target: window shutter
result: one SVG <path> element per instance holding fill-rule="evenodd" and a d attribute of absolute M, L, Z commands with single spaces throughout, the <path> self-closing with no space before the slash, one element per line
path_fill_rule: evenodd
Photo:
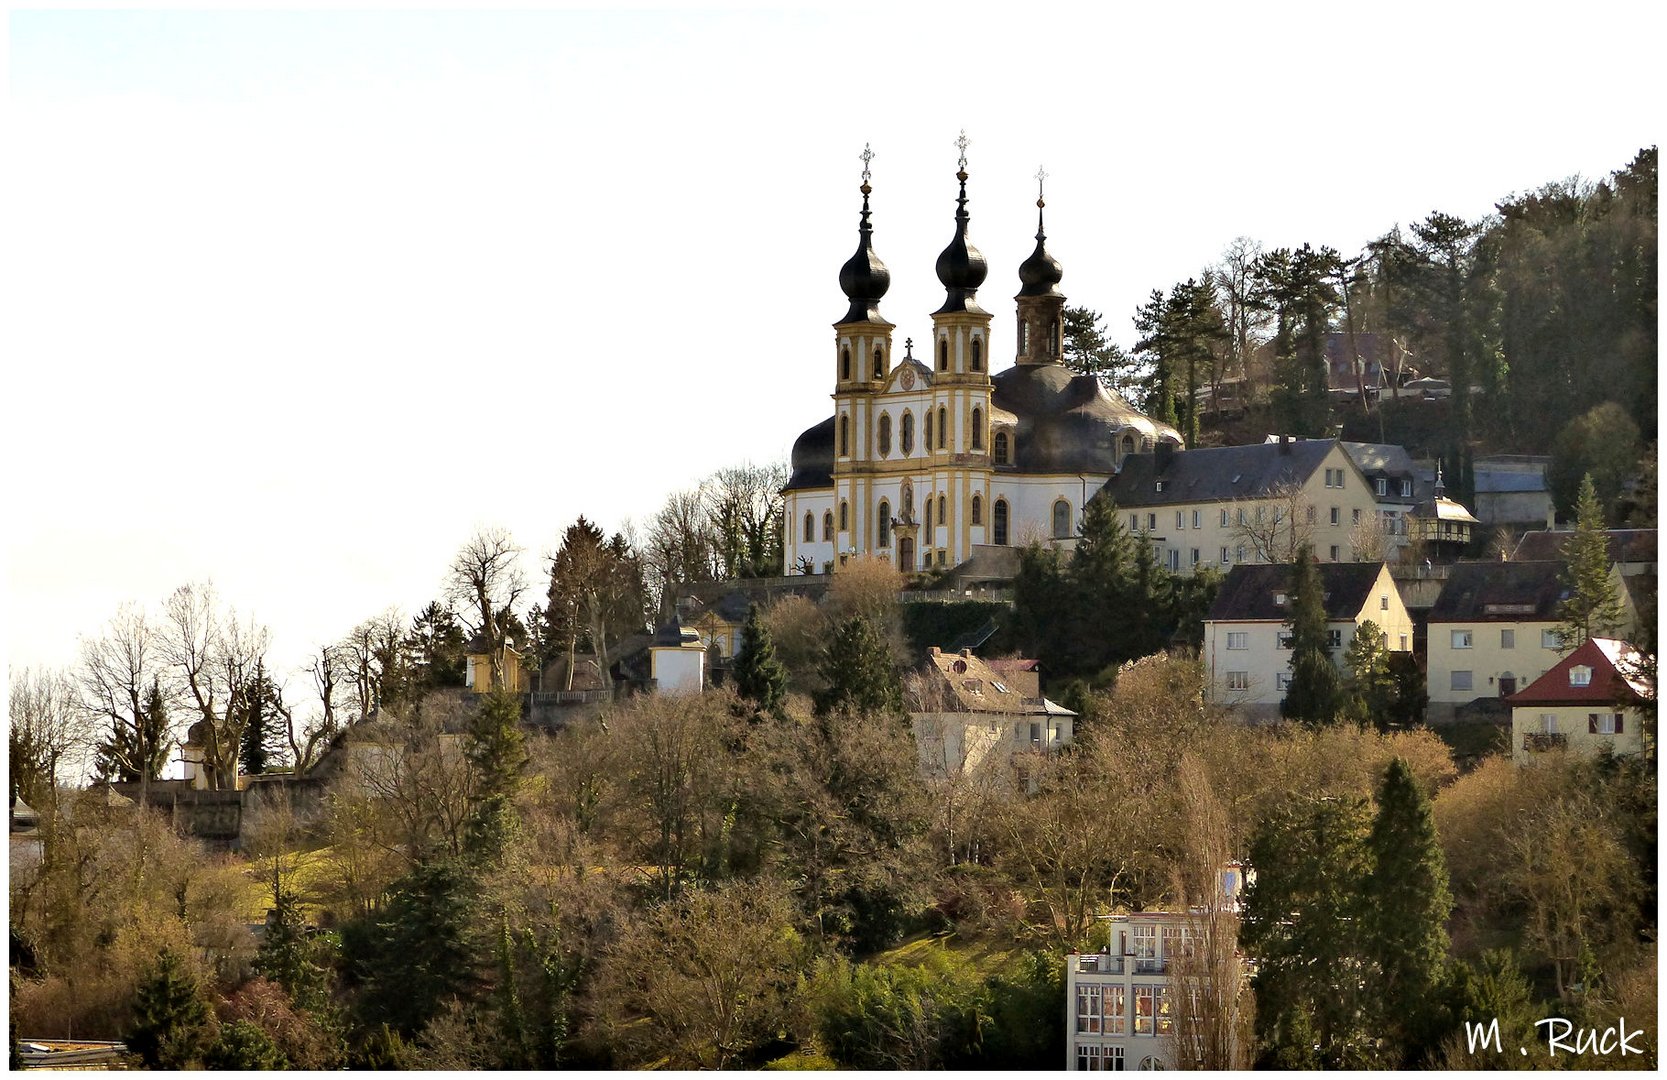
<path fill-rule="evenodd" d="M 1623 714 L 1617 712 L 1614 716 L 1614 732 L 1617 734 L 1622 734 L 1624 730 L 1623 725 L 1624 723 Z"/>
<path fill-rule="evenodd" d="M 1595 734 L 1598 733 L 1598 714 L 1589 714 L 1589 733 Z"/>

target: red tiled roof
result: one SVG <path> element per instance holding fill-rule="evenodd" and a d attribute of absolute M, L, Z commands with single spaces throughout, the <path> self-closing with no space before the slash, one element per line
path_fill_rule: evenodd
<path fill-rule="evenodd" d="M 1626 674 L 1624 670 L 1638 653 L 1630 644 L 1614 639 L 1592 638 L 1577 648 L 1546 673 L 1522 690 L 1505 699 L 1513 706 L 1589 703 L 1610 705 L 1635 702 L 1653 695 L 1653 689 L 1646 683 Z M 1576 666 L 1591 667 L 1590 683 L 1582 686 L 1570 685 L 1569 671 Z"/>

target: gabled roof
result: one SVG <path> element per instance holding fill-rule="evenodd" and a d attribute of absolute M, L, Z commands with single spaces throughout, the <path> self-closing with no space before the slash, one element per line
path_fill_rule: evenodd
<path fill-rule="evenodd" d="M 1558 579 L 1562 563 L 1546 561 L 1521 562 L 1458 562 L 1450 568 L 1449 575 L 1428 616 L 1430 622 L 1553 622 L 1557 620 L 1557 608 L 1566 591 Z"/>
<path fill-rule="evenodd" d="M 1658 534 L 1656 529 L 1605 530 L 1608 543 L 1608 556 L 1611 562 L 1651 563 L 1657 561 L 1658 545 Z M 1523 534 L 1513 554 L 1513 559 L 1521 561 L 1536 560 L 1561 560 L 1563 547 L 1574 534 L 1570 531 L 1533 530 Z"/>
<path fill-rule="evenodd" d="M 1259 621 L 1284 622 L 1290 617 L 1289 595 L 1293 569 L 1292 564 L 1240 564 L 1231 568 L 1223 580 L 1206 621 L 1217 622 Z M 1383 563 L 1318 563 L 1317 567 L 1325 598 L 1327 621 L 1352 620 L 1367 606 L 1383 568 Z M 1275 603 L 1279 595 L 1287 596 L 1284 604 Z"/>
<path fill-rule="evenodd" d="M 1342 447 L 1360 471 L 1368 477 L 1382 476 L 1396 478 L 1416 479 L 1416 469 L 1410 456 L 1404 447 L 1392 444 L 1379 444 L 1352 442 L 1341 442 Z"/>
<path fill-rule="evenodd" d="M 1284 484 L 1305 484 L 1337 444 L 1336 440 L 1296 440 L 1286 443 L 1269 443 L 1128 455 L 1119 474 L 1101 488 L 1120 507 L 1142 507 L 1266 497 Z M 1163 491 L 1157 491 L 1157 481 L 1163 481 Z"/>
<path fill-rule="evenodd" d="M 1512 706 L 1571 704 L 1623 705 L 1654 697 L 1653 687 L 1634 672 L 1639 653 L 1631 644 L 1617 639 L 1591 638 L 1574 650 L 1551 669 L 1526 687 L 1506 699 Z M 1569 674 L 1571 669 L 1582 666 L 1591 668 L 1590 681 L 1585 685 L 1571 685 Z"/>
<path fill-rule="evenodd" d="M 1011 682 L 987 663 L 966 650 L 959 653 L 946 652 L 933 648 L 928 653 L 921 691 L 926 700 L 913 703 L 917 711 L 934 711 L 947 705 L 951 711 L 1026 715 L 1041 714 L 1061 716 L 1076 716 L 1073 712 L 1041 697 L 1024 694 L 1026 687 L 1018 680 Z M 940 694 L 944 701 L 934 701 Z"/>

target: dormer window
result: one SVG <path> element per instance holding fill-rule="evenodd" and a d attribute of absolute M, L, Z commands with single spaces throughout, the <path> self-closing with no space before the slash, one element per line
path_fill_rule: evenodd
<path fill-rule="evenodd" d="M 1585 687 L 1591 685 L 1592 667 L 1585 665 L 1577 665 L 1569 669 L 1569 686 L 1574 687 Z"/>
<path fill-rule="evenodd" d="M 1276 593 L 1274 597 L 1274 602 L 1275 606 L 1285 606 L 1287 599 L 1287 595 L 1284 593 Z"/>
<path fill-rule="evenodd" d="M 1156 493 L 1162 493 L 1165 491 L 1166 481 L 1162 480 L 1156 480 L 1154 487 Z"/>

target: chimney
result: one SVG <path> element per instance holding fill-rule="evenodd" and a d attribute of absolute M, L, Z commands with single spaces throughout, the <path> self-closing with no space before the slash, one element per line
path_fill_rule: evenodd
<path fill-rule="evenodd" d="M 1291 447 L 1293 440 L 1291 436 L 1282 434 L 1279 439 L 1279 453 L 1288 455 L 1291 451 Z"/>
<path fill-rule="evenodd" d="M 929 647 L 928 652 L 928 657 L 936 657 L 940 655 L 941 651 L 940 647 L 934 645 Z"/>
<path fill-rule="evenodd" d="M 964 648 L 960 651 L 960 655 L 965 658 L 972 658 L 972 651 L 970 647 L 968 648 Z"/>

